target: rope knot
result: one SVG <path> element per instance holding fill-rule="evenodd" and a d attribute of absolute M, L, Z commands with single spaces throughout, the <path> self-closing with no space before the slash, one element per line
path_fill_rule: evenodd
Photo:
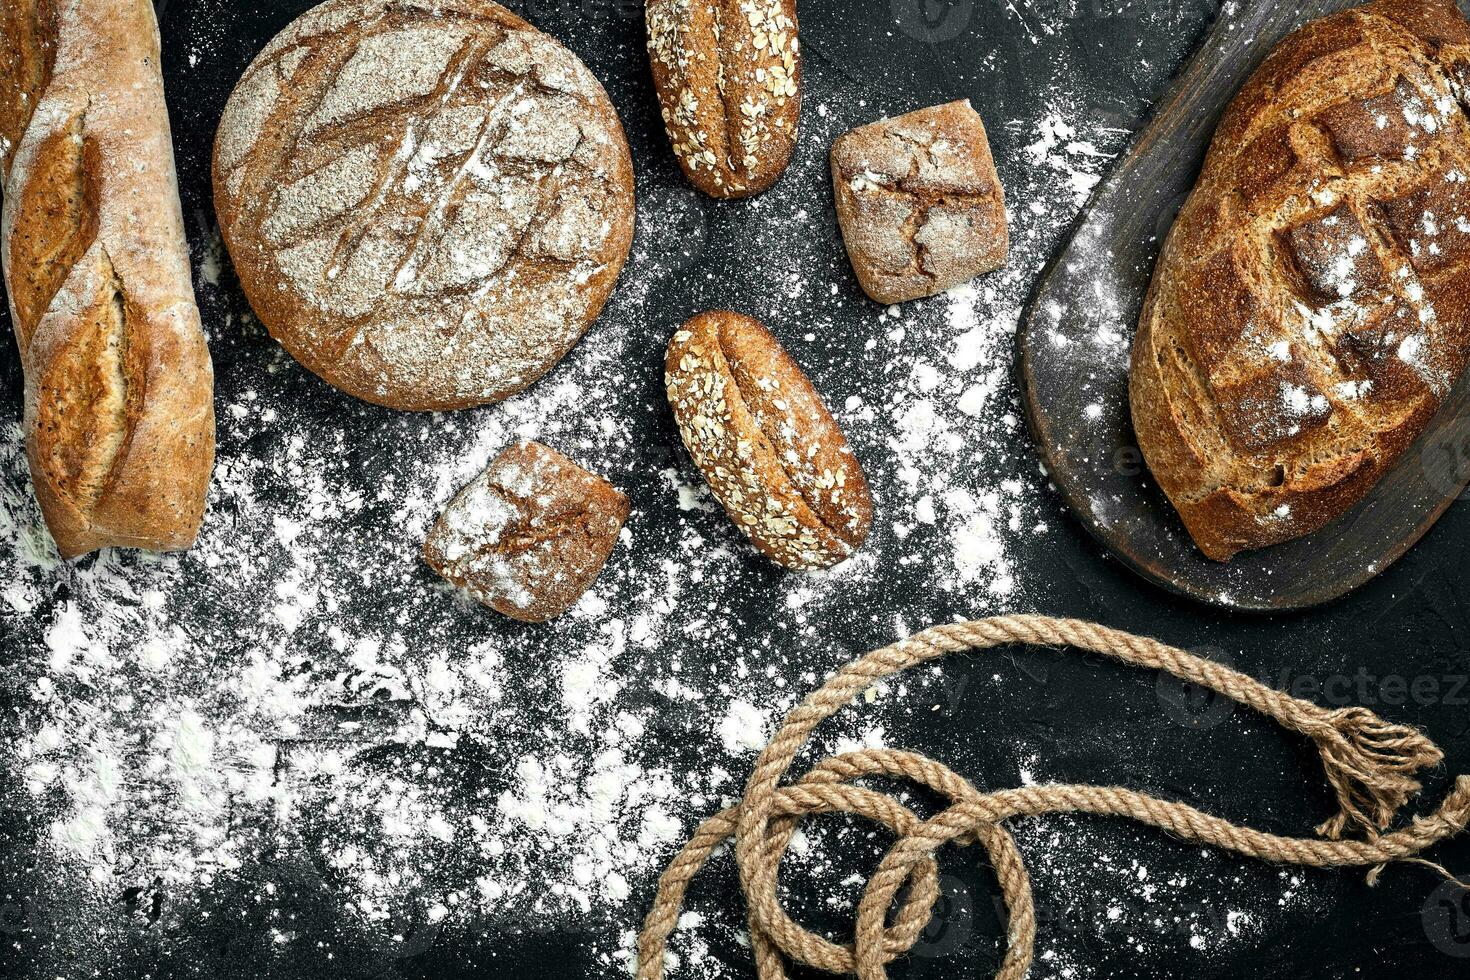
<path fill-rule="evenodd" d="M 852 662 L 793 710 L 757 761 L 742 802 L 705 821 L 666 868 L 639 940 L 638 980 L 659 980 L 664 973 L 666 941 L 675 927 L 689 883 L 719 845 L 733 836 L 757 969 L 762 980 L 785 980 L 785 959 L 867 980 L 885 980 L 887 963 L 911 949 L 928 923 L 940 891 L 934 854 L 944 843 L 981 843 L 993 865 L 1009 915 L 1009 943 L 996 980 L 1022 980 L 1032 961 L 1036 924 L 1029 875 L 1004 821 L 1016 817 L 1073 811 L 1128 818 L 1176 835 L 1261 860 L 1315 867 L 1374 867 L 1398 860 L 1429 864 L 1417 855 L 1470 825 L 1470 776 L 1461 776 L 1437 812 L 1381 836 L 1420 785 L 1414 774 L 1443 760 L 1439 748 L 1413 728 L 1390 724 L 1363 707 L 1330 710 L 1290 697 L 1236 671 L 1150 639 L 1075 620 L 1016 615 L 935 627 Z M 989 648 L 1017 642 L 1089 650 L 1147 669 L 1161 670 L 1229 696 L 1312 738 L 1339 803 L 1339 813 L 1318 829 L 1328 840 L 1282 837 L 1227 822 L 1185 805 L 1117 787 L 1051 785 L 983 793 L 942 764 L 915 753 L 884 749 L 853 752 L 824 760 L 797 781 L 783 786 L 782 781 L 815 728 L 879 679 L 960 650 Z M 778 901 L 777 878 L 780 860 L 804 816 L 840 811 L 879 822 L 899 837 L 866 885 L 851 944 L 840 945 L 796 925 Z M 911 780 L 951 800 L 949 808 L 924 821 L 894 798 L 855 784 L 855 780 L 878 776 Z M 1349 828 L 1366 832 L 1367 840 L 1341 840 Z M 910 890 L 894 911 L 894 902 L 906 884 Z"/>

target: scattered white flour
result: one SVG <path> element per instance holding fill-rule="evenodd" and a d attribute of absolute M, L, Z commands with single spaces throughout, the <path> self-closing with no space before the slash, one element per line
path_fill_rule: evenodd
<path fill-rule="evenodd" d="M 0 761 L 21 779 L 0 790 L 0 806 L 30 827 L 43 876 L 89 897 L 34 958 L 61 971 L 69 956 L 103 971 L 114 952 L 108 930 L 194 920 L 223 895 L 262 898 L 267 863 L 283 856 L 309 869 L 331 929 L 283 931 L 281 941 L 392 951 L 417 929 L 518 930 L 532 923 L 587 932 L 595 956 L 626 963 L 641 903 L 664 861 L 696 821 L 737 795 L 748 763 L 795 700 L 859 652 L 826 637 L 865 634 L 876 647 L 930 621 L 1027 607 L 1014 546 L 1046 531 L 1009 379 L 1024 270 L 899 309 L 876 309 L 855 295 L 846 261 L 834 250 L 792 262 L 775 290 L 750 300 L 826 393 L 867 470 L 882 520 L 857 558 L 818 575 L 782 575 L 753 553 L 720 511 L 674 440 L 656 366 L 674 322 L 649 321 L 650 297 L 668 291 L 685 260 L 664 237 L 703 212 L 695 193 L 675 183 L 642 195 L 641 233 L 615 302 L 568 361 L 525 395 L 483 411 L 430 415 L 383 412 L 330 392 L 270 342 L 208 262 L 197 282 L 215 346 L 219 386 L 219 456 L 204 532 L 193 551 L 162 557 L 115 551 L 63 564 L 41 528 L 15 419 L 0 429 L 0 614 L 16 666 L 3 683 L 15 701 Z M 635 505 L 621 544 L 596 587 L 560 622 L 522 629 L 454 593 L 421 564 L 422 537 L 447 500 L 512 439 L 534 437 L 564 451 L 628 491 Z M 764 246 L 796 255 L 788 239 L 817 235 L 832 216 L 797 208 L 790 184 L 749 207 Z M 884 744 L 884 724 L 848 718 L 825 734 L 845 745 Z M 714 284 L 679 307 L 711 306 L 741 286 Z M 720 967 L 698 942 L 681 950 L 685 963 Z M 825 124 L 829 130 L 877 111 L 850 107 Z M 813 133 L 803 167 L 813 167 L 830 133 Z M 788 208 L 800 214 L 790 227 L 768 218 Z M 853 630 L 852 609 L 873 614 Z"/>
<path fill-rule="evenodd" d="M 1025 148 L 1026 156 L 1032 164 L 1049 168 L 1064 179 L 1065 185 L 1072 193 L 1079 208 L 1086 203 L 1096 185 L 1101 179 L 1104 169 L 1114 154 L 1100 151 L 1093 141 L 1079 139 L 1076 128 L 1059 115 L 1051 114 L 1042 119 L 1038 128 L 1039 139 Z"/>
<path fill-rule="evenodd" d="M 734 757 L 750 752 L 758 752 L 763 748 L 769 736 L 764 718 L 760 710 L 744 700 L 737 699 L 732 701 L 724 718 L 719 724 L 718 731 L 722 743 L 727 754 Z"/>
<path fill-rule="evenodd" d="M 860 296 L 823 201 L 826 147 L 844 129 L 911 106 L 870 101 L 818 62 L 808 74 L 802 144 L 789 176 L 768 195 L 737 205 L 710 205 L 663 165 L 639 177 L 639 236 L 613 303 L 565 362 L 524 395 L 485 410 L 433 415 L 385 412 L 331 392 L 271 343 L 239 298 L 215 237 L 196 242 L 197 285 L 217 365 L 219 454 L 204 531 L 192 552 L 160 557 L 114 551 L 63 564 L 39 522 L 16 417 L 0 419 L 0 632 L 3 649 L 0 815 L 28 831 L 29 867 L 4 887 L 66 909 L 25 955 L 58 977 L 108 972 L 137 935 L 165 945 L 182 926 L 262 915 L 276 947 L 388 964 L 429 927 L 492 936 L 538 927 L 573 934 L 609 975 L 630 963 L 634 933 L 660 867 L 698 820 L 736 799 L 752 758 L 794 703 L 852 657 L 936 621 L 1032 608 L 1045 597 L 1025 576 L 1025 555 L 1050 547 L 1055 517 L 1021 422 L 1012 372 L 1015 330 L 1031 286 L 1124 135 L 1084 117 L 1075 77 L 1059 65 L 1055 96 L 1040 119 L 991 120 L 1012 218 L 1013 257 L 1006 270 L 929 300 L 881 310 Z M 679 446 L 660 387 L 662 349 L 677 323 L 663 312 L 734 304 L 766 321 L 821 389 L 867 470 L 878 516 L 870 543 L 851 561 L 824 574 L 784 575 L 753 554 L 705 490 Z M 570 455 L 629 493 L 634 511 L 603 578 L 564 619 L 543 628 L 520 628 L 452 592 L 418 558 L 423 535 L 446 501 L 512 439 L 534 437 Z M 881 687 L 822 731 L 823 749 L 909 743 L 947 693 L 939 670 Z M 1090 846 L 1065 884 L 1050 864 L 1036 869 L 1039 891 L 1115 895 L 1119 885 L 1099 850 L 1118 836 L 1050 821 L 1024 828 L 1027 855 L 1051 852 L 1050 827 Z M 706 923 L 697 907 L 685 915 L 676 947 L 681 976 L 743 976 L 716 950 L 743 942 L 739 923 Z M 829 823 L 815 838 L 802 833 L 790 861 L 823 897 L 852 872 L 822 856 L 821 840 L 874 848 L 869 829 Z M 1244 905 L 1197 935 L 1248 942 L 1265 909 Z M 1042 963 L 1055 976 L 1088 976 L 1073 947 L 1043 936 Z M 1129 894 L 1159 888 L 1115 918 L 1130 929 L 1174 886 L 1138 874 Z M 1050 37 L 1059 24 L 1011 6 L 1026 31 Z M 764 261 L 725 262 L 727 240 Z M 206 37 L 188 59 L 209 62 L 213 42 Z"/>

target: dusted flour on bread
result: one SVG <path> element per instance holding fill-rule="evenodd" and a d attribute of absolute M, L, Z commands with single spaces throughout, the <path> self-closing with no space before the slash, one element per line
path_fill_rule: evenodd
<path fill-rule="evenodd" d="M 543 622 L 565 612 L 592 585 L 610 555 L 629 510 L 628 499 L 605 480 L 544 445 L 532 442 L 509 447 L 478 477 L 455 496 L 429 534 L 425 547 L 425 559 L 436 571 L 483 603 L 510 617 L 529 622 Z"/>
<path fill-rule="evenodd" d="M 1131 396 L 1134 424 L 1150 468 L 1203 552 L 1216 560 L 1304 535 L 1329 523 L 1361 499 L 1421 433 L 1464 370 L 1470 350 L 1470 123 L 1467 119 L 1470 25 L 1447 0 L 1383 0 L 1312 23 L 1283 42 L 1236 98 L 1219 127 L 1199 182 L 1169 236 L 1147 301 L 1133 354 Z"/>
<path fill-rule="evenodd" d="M 334 385 L 368 401 L 403 409 L 446 409 L 498 401 L 534 383 L 568 351 L 602 309 L 627 255 L 634 225 L 631 161 L 618 118 L 597 80 L 569 50 L 490 0 L 458 0 L 436 4 L 330 0 L 293 23 L 256 58 L 226 107 L 215 146 L 216 201 L 227 245 L 247 295 L 261 320 L 299 361 Z"/>
<path fill-rule="evenodd" d="M 846 133 L 832 144 L 831 165 L 837 214 L 848 254 L 864 291 L 877 302 L 892 304 L 933 295 L 1004 265 L 1009 251 L 1008 223 L 1003 192 L 982 120 L 966 99 L 875 122 Z"/>

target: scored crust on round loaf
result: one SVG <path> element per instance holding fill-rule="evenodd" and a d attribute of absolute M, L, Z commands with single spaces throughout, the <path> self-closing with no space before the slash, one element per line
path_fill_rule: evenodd
<path fill-rule="evenodd" d="M 1131 398 L 1135 429 L 1148 465 L 1203 553 L 1216 560 L 1304 535 L 1327 524 L 1360 500 L 1423 430 L 1465 368 L 1470 350 L 1470 102 L 1470 26 L 1448 0 L 1383 0 L 1311 23 L 1285 40 L 1237 95 L 1217 131 L 1199 181 L 1167 239 L 1145 306 L 1133 352 Z"/>
<path fill-rule="evenodd" d="M 677 160 L 690 183 L 710 196 L 727 199 L 747 197 L 769 189 L 786 169 L 795 148 L 800 111 L 801 61 L 795 0 L 648 0 L 646 7 L 647 42 L 654 81 L 666 130 Z"/>
<path fill-rule="evenodd" d="M 506 448 L 483 473 L 454 496 L 425 541 L 425 561 L 438 573 L 482 603 L 514 619 L 536 624 L 565 613 L 594 583 L 611 554 L 630 509 L 629 500 L 609 482 L 547 446 L 529 441 Z"/>
<path fill-rule="evenodd" d="M 666 388 L 681 436 L 699 470 L 734 522 L 763 553 L 786 568 L 801 570 L 829 567 L 848 558 L 865 541 L 872 522 L 872 505 L 864 473 L 823 401 L 802 370 L 758 320 L 736 313 L 721 311 L 697 315 L 675 333 L 666 356 Z"/>
<path fill-rule="evenodd" d="M 329 0 L 296 20 L 257 56 L 226 105 L 215 146 L 214 192 L 226 245 L 255 313 L 292 356 L 330 383 L 365 400 L 400 409 L 450 409 L 498 401 L 536 382 L 576 343 L 609 297 L 630 248 L 634 221 L 632 165 L 620 121 L 600 84 L 575 54 L 491 0 Z"/>

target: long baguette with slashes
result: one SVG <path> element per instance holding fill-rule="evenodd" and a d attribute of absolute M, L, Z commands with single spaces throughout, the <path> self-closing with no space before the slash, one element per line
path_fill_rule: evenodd
<path fill-rule="evenodd" d="M 214 453 L 213 375 L 193 291 L 160 68 L 158 27 L 148 0 L 8 0 L 0 5 L 0 186 L 4 192 L 0 253 L 15 332 L 25 374 L 24 428 L 36 495 L 62 556 L 70 558 L 109 546 L 175 551 L 192 546 L 202 521 Z"/>

